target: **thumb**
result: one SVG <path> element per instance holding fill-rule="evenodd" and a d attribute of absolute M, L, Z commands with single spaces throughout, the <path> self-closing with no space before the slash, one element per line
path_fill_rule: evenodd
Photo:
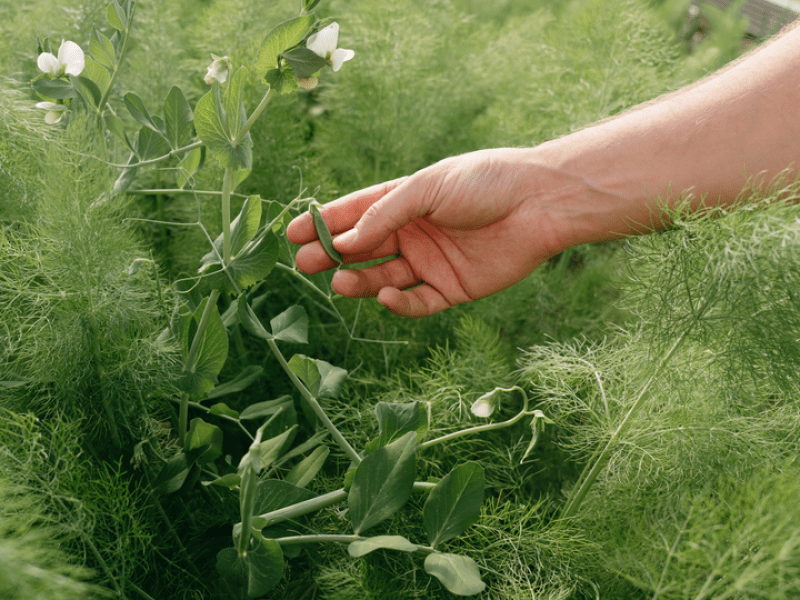
<path fill-rule="evenodd" d="M 430 202 L 422 186 L 419 186 L 417 177 L 413 176 L 400 181 L 398 185 L 368 207 L 352 229 L 334 238 L 333 243 L 338 251 L 350 254 L 369 252 L 378 248 L 394 233 L 415 219 L 428 214 Z"/>

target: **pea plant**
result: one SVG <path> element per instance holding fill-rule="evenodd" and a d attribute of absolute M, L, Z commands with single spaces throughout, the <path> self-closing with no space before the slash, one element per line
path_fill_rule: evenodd
<path fill-rule="evenodd" d="M 209 245 L 195 277 L 175 283 L 177 303 L 166 335 L 181 347 L 182 365 L 176 385 L 178 451 L 166 460 L 153 448 L 156 459 L 150 485 L 155 497 L 190 492 L 200 486 L 228 489 L 239 496 L 240 521 L 232 526 L 232 544 L 217 554 L 217 568 L 223 581 L 253 597 L 263 596 L 281 582 L 286 560 L 297 556 L 307 544 L 344 543 L 353 558 L 381 549 L 422 555 L 425 569 L 455 595 L 475 595 L 485 588 L 477 563 L 471 557 L 442 551 L 442 544 L 462 534 L 479 519 L 485 488 L 484 470 L 474 461 L 461 464 L 435 482 L 417 481 L 417 458 L 428 449 L 458 438 L 507 427 L 529 417 L 533 435 L 526 457 L 547 420 L 540 410 L 532 410 L 522 388 L 494 389 L 473 404 L 474 415 L 489 418 L 505 393 L 519 393 L 524 399 L 522 409 L 508 421 L 490 422 L 429 440 L 429 412 L 424 402 L 376 404 L 377 435 L 360 451 L 352 446 L 322 407 L 325 401 L 339 397 L 348 378 L 347 370 L 301 354 L 285 357 L 281 345 L 308 343 L 309 317 L 303 306 L 294 305 L 264 323 L 258 315 L 267 295 L 260 292 L 277 265 L 313 287 L 293 266 L 280 263 L 280 235 L 293 211 L 310 210 L 323 247 L 340 263 L 324 219 L 324 207 L 303 194 L 279 208 L 255 195 L 247 197 L 238 215 L 231 219 L 231 197 L 253 168 L 251 129 L 275 95 L 314 88 L 328 66 L 335 72 L 355 56 L 352 50 L 338 48 L 339 25 L 314 15 L 319 0 L 302 0 L 299 16 L 280 23 L 266 33 L 255 64 L 237 65 L 227 56 L 213 56 L 203 81 L 211 88 L 192 107 L 183 90 L 173 86 L 157 111 L 132 92 L 122 95 L 122 106 L 112 107 L 112 91 L 125 64 L 136 11 L 136 0 L 112 0 L 106 11 L 107 23 L 92 30 L 86 52 L 74 41 L 63 41 L 55 54 L 50 40 L 40 41 L 37 64 L 42 73 L 31 83 L 47 122 L 57 127 L 73 111 L 85 111 L 97 126 L 107 153 L 111 142 L 130 155 L 125 164 L 106 163 L 120 172 L 100 202 L 108 202 L 127 192 L 141 170 L 155 164 L 176 163 L 177 187 L 195 192 L 195 176 L 210 155 L 223 169 L 219 195 L 222 232 L 213 241 L 204 228 Z M 231 329 L 239 326 L 266 346 L 296 390 L 297 398 L 286 396 L 234 410 L 217 399 L 243 391 L 262 375 L 261 367 L 248 367 L 229 381 L 218 381 L 227 359 Z M 415 542 L 400 534 L 369 536 L 368 531 L 396 514 L 415 492 L 428 494 L 421 513 L 427 540 Z M 349 525 L 337 535 L 304 534 L 299 518 L 335 505 L 345 505 Z M 351 462 L 338 490 L 318 495 L 309 489 L 331 452 L 327 439 Z M 233 426 L 247 450 L 237 461 L 223 454 L 223 423 Z M 312 436 L 299 436 L 297 404 L 319 425 Z M 114 444 L 124 443 L 112 409 L 104 407 Z M 261 101 L 253 108 L 245 106 L 253 80 L 262 90 Z M 155 265 L 152 259 L 141 258 L 131 268 Z M 93 349 L 98 356 L 103 350 L 97 342 Z"/>

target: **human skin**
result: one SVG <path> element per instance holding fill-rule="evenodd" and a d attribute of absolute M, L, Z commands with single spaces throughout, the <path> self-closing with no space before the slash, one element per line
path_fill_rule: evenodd
<path fill-rule="evenodd" d="M 336 271 L 331 284 L 335 293 L 354 298 L 374 297 L 394 314 L 419 318 L 499 291 L 523 279 L 548 258 L 577 245 L 658 231 L 669 226 L 668 210 L 682 200 L 689 210 L 735 204 L 745 186 L 774 182 L 779 177 L 796 177 L 795 163 L 800 156 L 800 28 L 795 28 L 706 80 L 609 120 L 532 148 L 483 150 L 445 159 L 410 176 L 357 191 L 325 205 L 321 212 L 346 265 L 393 257 L 380 265 Z M 295 218 L 286 230 L 289 241 L 303 245 L 296 254 L 297 267 L 305 272 L 316 273 L 336 266 L 320 245 L 309 213 Z"/>

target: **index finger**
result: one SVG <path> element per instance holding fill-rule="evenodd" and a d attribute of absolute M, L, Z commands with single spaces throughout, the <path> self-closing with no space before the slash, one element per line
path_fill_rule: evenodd
<path fill-rule="evenodd" d="M 320 213 L 332 234 L 337 234 L 351 229 L 359 220 L 362 215 L 368 208 L 402 183 L 407 177 L 397 179 L 375 185 L 346 195 L 334 201 L 320 206 Z M 296 244 L 305 244 L 316 240 L 318 236 L 310 212 L 305 212 L 291 221 L 287 228 L 287 237 L 290 242 Z"/>

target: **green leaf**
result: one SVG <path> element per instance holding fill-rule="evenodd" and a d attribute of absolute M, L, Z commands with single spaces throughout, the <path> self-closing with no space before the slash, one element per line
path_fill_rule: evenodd
<path fill-rule="evenodd" d="M 205 486 L 213 485 L 221 487 L 225 487 L 229 489 L 233 489 L 239 485 L 241 481 L 240 475 L 233 473 L 229 473 L 211 481 L 205 481 L 201 483 Z"/>
<path fill-rule="evenodd" d="M 301 354 L 296 354 L 289 360 L 288 364 L 293 373 L 301 380 L 309 391 L 314 397 L 318 397 L 321 380 L 320 374 L 315 361 Z"/>
<path fill-rule="evenodd" d="M 252 141 L 249 134 L 236 146 L 232 146 L 233 138 L 230 134 L 226 120 L 226 116 L 219 97 L 219 86 L 216 82 L 210 91 L 203 96 L 197 103 L 194 114 L 194 124 L 198 136 L 223 167 L 235 170 L 245 169 L 249 171 L 252 167 L 252 155 L 251 151 Z"/>
<path fill-rule="evenodd" d="M 217 308 L 214 305 L 207 327 L 200 340 L 194 367 L 191 371 L 184 370 L 183 376 L 179 382 L 181 389 L 190 394 L 205 394 L 213 388 L 217 381 L 217 377 L 227 359 L 228 349 L 228 337 Z M 182 342 L 184 354 L 184 358 L 188 358 L 188 351 L 191 344 L 189 335 L 192 330 L 196 331 L 196 327 L 191 327 L 192 322 L 199 323 L 208 298 L 204 298 L 192 316 L 183 319 L 182 326 Z"/>
<path fill-rule="evenodd" d="M 478 520 L 483 499 L 485 486 L 484 470 L 476 463 L 470 462 L 456 467 L 441 480 L 430 493 L 423 508 L 424 525 L 431 547 L 435 548 L 441 543 L 458 536 Z"/>
<path fill-rule="evenodd" d="M 64 99 L 79 98 L 80 94 L 73 86 L 70 82 L 60 79 L 51 79 L 43 78 L 31 81 L 31 86 L 36 92 L 49 99 L 57 100 L 58 99 Z"/>
<path fill-rule="evenodd" d="M 265 81 L 269 84 L 272 89 L 281 94 L 291 93 L 299 87 L 298 83 L 293 70 L 290 66 L 286 65 L 277 68 L 269 70 L 264 77 Z"/>
<path fill-rule="evenodd" d="M 223 582 L 229 586 L 245 589 L 248 585 L 249 571 L 246 559 L 239 556 L 235 548 L 230 547 L 224 549 L 217 554 L 217 559 L 216 566 Z"/>
<path fill-rule="evenodd" d="M 124 95 L 124 102 L 129 112 L 136 121 L 157 133 L 161 136 L 162 133 L 151 116 L 143 101 L 134 92 L 130 92 Z"/>
<path fill-rule="evenodd" d="M 97 85 L 92 81 L 86 77 L 70 75 L 69 78 L 72 85 L 79 93 L 88 106 L 94 108 L 98 107 L 101 97 L 101 93 Z"/>
<path fill-rule="evenodd" d="M 81 74 L 81 76 L 88 78 L 96 84 L 101 93 L 105 93 L 110 84 L 110 75 L 107 69 L 92 58 L 93 57 L 86 56 L 84 69 Z"/>
<path fill-rule="evenodd" d="M 232 277 L 239 289 L 244 290 L 266 278 L 272 270 L 277 262 L 280 249 L 278 239 L 273 233 L 269 233 L 257 243 L 249 242 L 242 251 L 233 258 L 227 268 L 229 275 L 225 273 L 219 260 L 202 265 L 199 271 L 203 278 L 202 284 L 205 289 L 219 289 L 226 293 L 235 293 L 236 289 L 232 285 L 230 279 Z"/>
<path fill-rule="evenodd" d="M 191 136 L 193 115 L 189 104 L 180 88 L 173 86 L 170 90 L 164 102 L 164 109 L 166 133 L 166 137 L 168 142 L 173 149 L 181 148 L 186 145 Z"/>
<path fill-rule="evenodd" d="M 203 455 L 210 447 L 210 445 L 205 445 L 193 449 L 187 452 L 180 452 L 167 461 L 152 484 L 152 488 L 155 493 L 164 495 L 172 493 L 181 489 L 188 478 L 191 470 L 195 465 L 199 457 Z"/>
<path fill-rule="evenodd" d="M 137 154 L 142 161 L 157 157 L 163 156 L 169 152 L 169 146 L 160 134 L 145 126 L 143 126 L 139 131 L 136 143 L 136 150 Z"/>
<path fill-rule="evenodd" d="M 413 552 L 418 550 L 418 546 L 412 543 L 404 537 L 393 535 L 386 535 L 382 536 L 377 536 L 352 542 L 348 545 L 348 552 L 351 557 L 358 558 L 378 549 L 389 549 L 408 552 Z"/>
<path fill-rule="evenodd" d="M 416 449 L 417 445 L 416 434 L 409 432 L 401 438 L 365 457 L 358 467 L 348 497 L 349 515 L 356 535 L 388 518 L 401 508 L 410 497 L 416 473 Z"/>
<path fill-rule="evenodd" d="M 313 396 L 320 398 L 326 398 L 335 399 L 340 394 L 347 379 L 348 374 L 346 370 L 336 367 L 325 361 L 309 358 L 301 354 L 297 354 L 292 357 L 288 363 L 291 370 L 301 379 Z"/>
<path fill-rule="evenodd" d="M 304 308 L 298 305 L 294 305 L 284 311 L 270 321 L 273 337 L 278 340 L 296 343 L 308 343 L 308 329 L 309 321 L 308 316 Z"/>
<path fill-rule="evenodd" d="M 189 430 L 185 439 L 185 450 L 188 452 L 197 448 L 205 446 L 209 448 L 202 456 L 198 457 L 198 464 L 203 464 L 212 462 L 222 454 L 223 432 L 219 427 L 205 422 L 201 418 L 196 418 L 191 421 Z"/>
<path fill-rule="evenodd" d="M 303 488 L 309 484 L 322 468 L 330 452 L 328 448 L 324 446 L 319 446 L 311 454 L 298 464 L 286 475 L 285 480 L 299 487 Z"/>
<path fill-rule="evenodd" d="M 293 401 L 290 396 L 284 395 L 277 399 L 268 401 L 264 401 L 252 404 L 244 409 L 239 416 L 240 420 L 250 420 L 261 419 L 265 417 L 273 415 L 286 406 L 291 405 Z"/>
<path fill-rule="evenodd" d="M 248 550 L 245 559 L 248 569 L 248 596 L 253 598 L 262 596 L 274 588 L 280 581 L 283 575 L 284 563 L 283 553 L 279 544 L 273 540 L 264 538 L 257 534 L 254 538 L 255 547 Z"/>
<path fill-rule="evenodd" d="M 429 418 L 426 405 L 418 401 L 409 403 L 396 403 L 378 402 L 375 408 L 379 429 L 379 435 L 377 439 L 367 444 L 369 450 L 384 446 L 412 430 L 417 434 L 417 440 L 420 442 L 429 429 Z"/>
<path fill-rule="evenodd" d="M 310 49 L 303 47 L 297 47 L 285 52 L 282 52 L 280 56 L 291 66 L 297 78 L 306 78 L 312 76 L 323 68 L 328 64 L 326 59 L 320 56 Z"/>
<path fill-rule="evenodd" d="M 256 65 L 256 72 L 259 77 L 264 77 L 268 70 L 277 68 L 279 55 L 288 49 L 300 43 L 304 38 L 316 20 L 312 15 L 306 15 L 282 22 L 272 29 L 265 37 L 262 43 Z"/>
<path fill-rule="evenodd" d="M 243 65 L 236 72 L 230 82 L 227 89 L 225 108 L 225 112 L 227 119 L 228 129 L 228 133 L 232 139 L 238 136 L 247 119 L 246 111 L 243 103 L 244 95 L 244 90 L 248 76 L 248 71 Z M 249 132 L 245 136 L 248 144 L 252 144 Z"/>
<path fill-rule="evenodd" d="M 128 26 L 128 17 L 125 11 L 119 3 L 118 0 L 112 0 L 112 3 L 108 7 L 106 16 L 109 23 L 113 28 L 123 32 Z"/>
<path fill-rule="evenodd" d="M 246 367 L 233 379 L 223 384 L 218 385 L 208 394 L 207 399 L 212 399 L 231 394 L 241 392 L 257 380 L 263 373 L 263 367 L 256 365 L 251 365 Z"/>
<path fill-rule="evenodd" d="M 111 113 L 108 113 L 103 116 L 106 126 L 110 132 L 117 136 L 131 151 L 135 151 L 125 131 L 122 121 L 115 115 Z"/>
<path fill-rule="evenodd" d="M 116 62 L 116 51 L 110 39 L 101 32 L 93 28 L 89 39 L 88 49 L 94 59 L 100 64 L 109 69 L 114 69 Z"/>
<path fill-rule="evenodd" d="M 424 563 L 425 571 L 440 580 L 451 593 L 462 596 L 467 596 L 479 594 L 485 589 L 486 585 L 481 579 L 478 565 L 469 557 L 453 554 L 435 552 L 427 556 Z"/>
<path fill-rule="evenodd" d="M 308 490 L 294 485 L 286 481 L 275 479 L 266 479 L 258 482 L 255 494 L 253 513 L 255 515 L 262 515 L 317 497 L 314 493 Z"/>
<path fill-rule="evenodd" d="M 246 244 L 250 242 L 259 229 L 262 211 L 262 205 L 260 196 L 256 195 L 250 195 L 243 205 L 240 212 L 231 224 L 231 252 L 234 257 L 239 254 Z"/>
<path fill-rule="evenodd" d="M 245 329 L 251 334 L 262 339 L 268 340 L 273 339 L 271 334 L 264 328 L 259 319 L 250 305 L 248 294 L 244 294 L 237 299 L 237 312 L 240 322 Z"/>
<path fill-rule="evenodd" d="M 222 415 L 237 419 L 239 418 L 239 412 L 230 408 L 224 403 L 216 403 L 209 408 L 209 413 L 215 415 Z"/>
<path fill-rule="evenodd" d="M 179 163 L 178 176 L 178 187 L 183 190 L 188 182 L 189 183 L 193 175 L 197 173 L 204 163 L 206 146 L 204 146 L 194 148 L 185 154 Z"/>
<path fill-rule="evenodd" d="M 297 431 L 297 425 L 294 425 L 280 434 L 268 440 L 261 442 L 259 450 L 260 454 L 260 469 L 266 469 L 282 455 L 288 441 L 296 435 Z"/>
<path fill-rule="evenodd" d="M 304 7 L 307 12 L 312 10 L 312 9 L 316 7 L 320 0 L 303 0 Z"/>

